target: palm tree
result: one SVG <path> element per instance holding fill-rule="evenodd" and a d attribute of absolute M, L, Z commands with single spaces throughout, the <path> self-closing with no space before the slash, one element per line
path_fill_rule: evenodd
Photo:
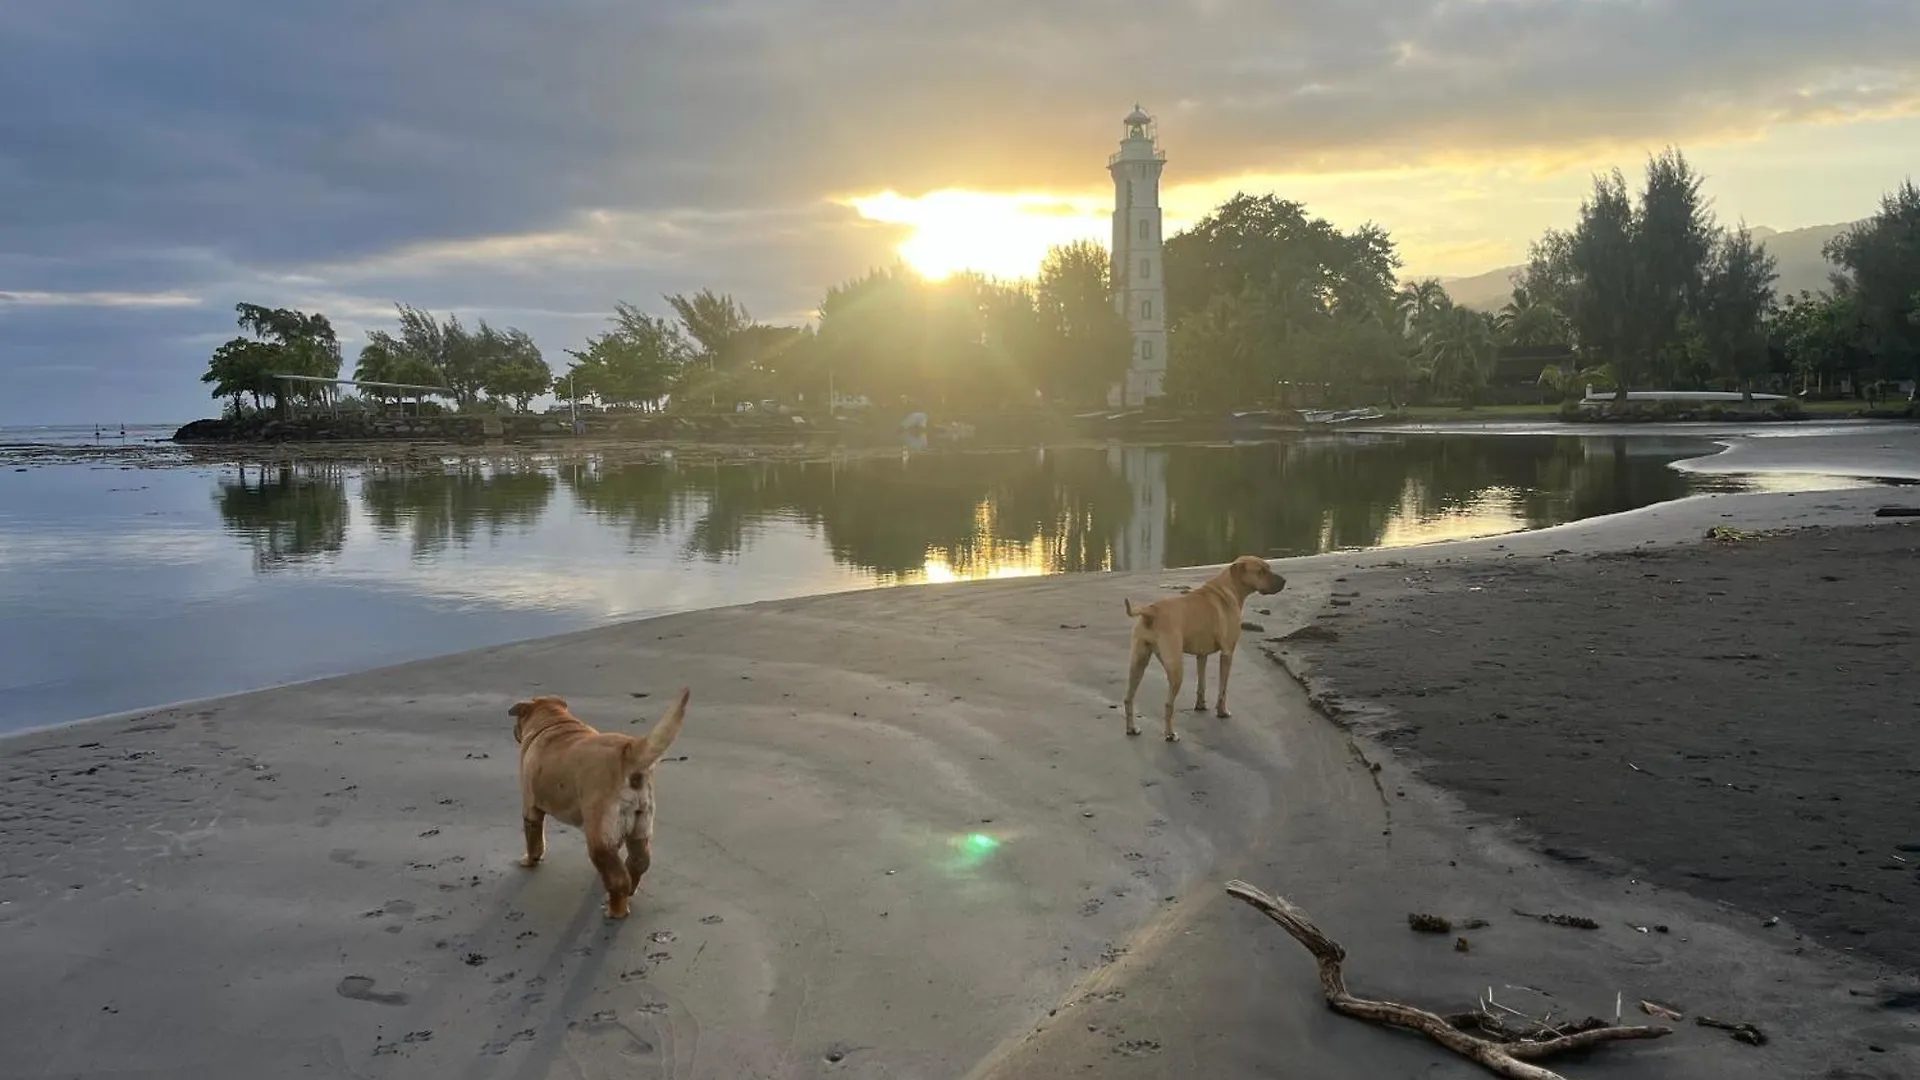
<path fill-rule="evenodd" d="M 1431 318 L 1421 343 L 1426 373 L 1434 388 L 1458 391 L 1470 404 L 1476 390 L 1484 384 L 1491 370 L 1496 344 L 1492 317 L 1485 314 L 1450 304 Z"/>
<path fill-rule="evenodd" d="M 1567 343 L 1568 335 L 1567 321 L 1561 312 L 1545 299 L 1533 296 L 1525 286 L 1516 286 L 1511 297 L 1496 316 L 1495 325 L 1503 344 L 1525 346 L 1541 346 Z"/>
<path fill-rule="evenodd" d="M 1422 337 L 1433 318 L 1441 312 L 1454 306 L 1450 297 L 1438 278 L 1427 278 L 1402 284 L 1395 294 L 1396 308 L 1402 320 L 1405 332 L 1416 339 Z"/>

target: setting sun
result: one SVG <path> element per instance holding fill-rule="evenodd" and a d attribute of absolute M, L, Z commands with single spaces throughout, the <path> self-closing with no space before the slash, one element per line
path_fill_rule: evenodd
<path fill-rule="evenodd" d="M 868 220 L 912 228 L 912 234 L 898 246 L 898 254 L 914 271 L 933 281 L 967 270 L 1006 280 L 1033 277 L 1050 247 L 1079 240 L 1105 241 L 1110 231 L 1110 208 L 1102 197 L 1034 194 L 991 194 L 948 189 L 911 198 L 891 191 L 849 199 L 847 203 Z"/>

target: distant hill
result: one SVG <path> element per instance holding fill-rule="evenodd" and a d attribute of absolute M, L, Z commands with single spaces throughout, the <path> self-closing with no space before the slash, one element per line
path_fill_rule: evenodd
<path fill-rule="evenodd" d="M 1779 277 L 1776 290 L 1783 295 L 1796 294 L 1802 290 L 1817 292 L 1827 288 L 1831 268 L 1820 251 L 1827 240 L 1850 228 L 1852 223 L 1815 226 L 1783 232 L 1760 226 L 1751 227 L 1752 233 L 1776 259 Z M 1522 267 L 1507 266 L 1478 275 L 1440 279 L 1455 303 L 1466 307 L 1491 311 L 1505 305 L 1511 294 L 1511 276 Z"/>

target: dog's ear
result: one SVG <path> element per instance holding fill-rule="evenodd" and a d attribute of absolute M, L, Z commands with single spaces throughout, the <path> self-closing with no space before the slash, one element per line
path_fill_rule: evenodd
<path fill-rule="evenodd" d="M 531 700 L 523 700 L 512 705 L 508 711 L 508 715 L 518 720 L 523 719 L 534 711 L 535 702 Z"/>

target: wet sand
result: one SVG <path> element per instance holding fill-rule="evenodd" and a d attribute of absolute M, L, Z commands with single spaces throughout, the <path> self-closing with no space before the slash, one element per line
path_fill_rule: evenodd
<path fill-rule="evenodd" d="M 1527 829 L 1548 856 L 1570 863 L 1591 863 L 1742 909 L 1755 925 L 1778 917 L 1782 937 L 1801 935 L 1920 973 L 1920 752 L 1920 580 L 1920 527 L 1891 522 L 1870 527 L 1814 528 L 1664 550 L 1520 559 L 1351 575 L 1317 624 L 1339 640 L 1296 647 L 1311 665 L 1324 701 L 1419 761 L 1421 775 L 1460 795 L 1471 810 Z"/>
<path fill-rule="evenodd" d="M 1610 1015 L 1617 993 L 1760 1024 L 1775 1037 L 1760 1049 L 1687 1024 L 1665 1041 L 1612 1048 L 1564 1067 L 1578 1077 L 1893 1077 L 1920 1072 L 1920 1040 L 1884 966 L 1802 942 L 1678 890 L 1595 875 L 1515 846 L 1371 744 L 1318 717 L 1288 674 L 1249 651 L 1233 671 L 1232 721 L 1182 713 L 1183 743 L 1124 738 L 1117 709 L 1128 626 L 1119 603 L 1205 578 L 1201 570 L 879 590 L 674 616 L 0 740 L 0 1000 L 8 1046 L 0 1075 L 631 1077 L 1476 1077 L 1480 1072 L 1419 1040 L 1335 1016 L 1322 1005 L 1306 953 L 1220 889 L 1233 876 L 1293 897 L 1348 947 L 1354 988 L 1449 1010 L 1466 1009 L 1485 987 L 1522 983 L 1551 991 L 1561 1015 Z M 680 684 L 695 688 L 686 731 L 662 769 L 656 863 L 626 923 L 604 923 L 578 835 L 555 827 L 544 867 L 521 871 L 508 703 L 531 692 L 560 692 L 592 723 L 638 730 Z M 1854 523 L 1887 492 L 1707 497 L 1500 541 L 1287 561 L 1288 592 L 1248 607 L 1270 638 L 1308 624 L 1357 573 L 1551 552 L 1692 542 L 1707 524 Z M 1491 920 L 1466 953 L 1406 928 L 1409 909 Z M 1512 908 L 1590 914 L 1602 929 L 1574 931 L 1510 916 Z"/>

